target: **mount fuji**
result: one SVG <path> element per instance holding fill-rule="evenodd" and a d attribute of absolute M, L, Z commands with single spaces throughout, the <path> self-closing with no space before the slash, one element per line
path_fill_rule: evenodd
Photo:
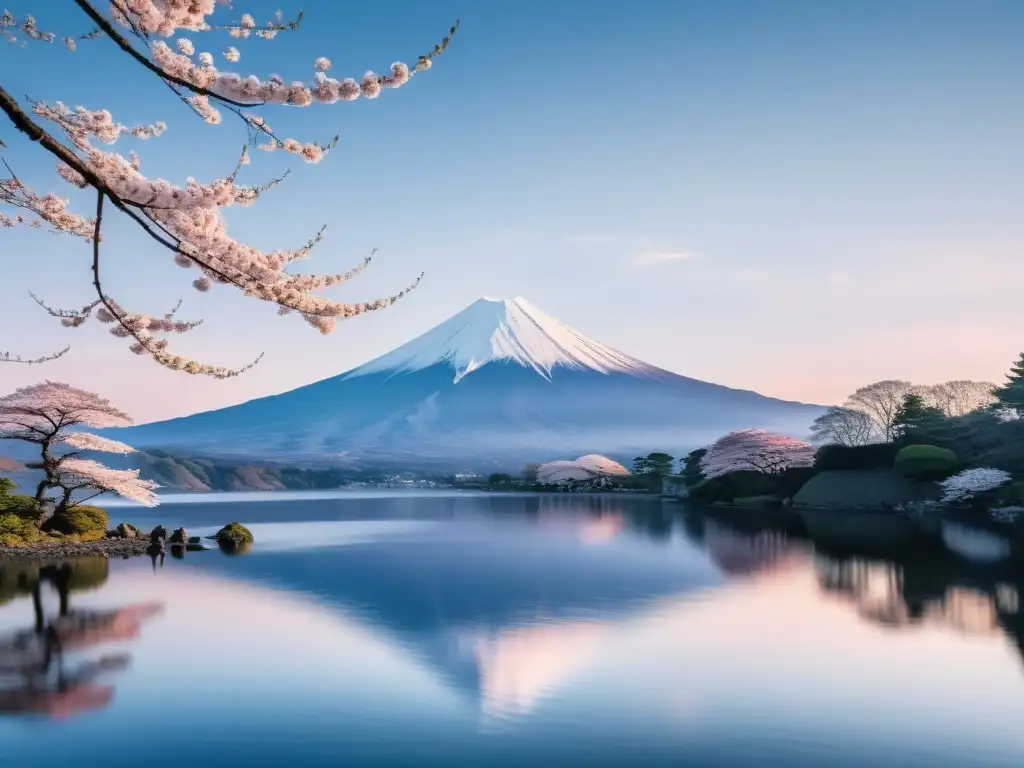
<path fill-rule="evenodd" d="M 707 383 L 665 371 L 583 336 L 521 297 L 507 299 L 482 298 L 419 337 L 351 371 L 287 392 L 212 411 L 166 421 L 104 431 L 141 449 L 161 449 L 177 455 L 310 466 L 352 466 L 362 468 L 518 470 L 527 462 L 598 453 L 629 461 L 636 453 L 663 450 L 677 455 L 708 443 L 732 429 L 758 427 L 801 437 L 824 408 Z"/>

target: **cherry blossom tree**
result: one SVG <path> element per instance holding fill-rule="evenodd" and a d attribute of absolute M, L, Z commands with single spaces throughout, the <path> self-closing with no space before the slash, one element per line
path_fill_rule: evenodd
<path fill-rule="evenodd" d="M 969 501 L 977 497 L 1002 486 L 1011 481 L 1012 477 L 1009 472 L 989 467 L 978 467 L 964 470 L 939 483 L 943 490 L 942 502 L 951 504 Z"/>
<path fill-rule="evenodd" d="M 35 497 L 41 504 L 47 500 L 47 489 L 60 489 L 63 493 L 54 510 L 54 516 L 59 516 L 75 505 L 72 499 L 74 492 L 85 489 L 93 491 L 93 496 L 106 492 L 112 492 L 151 507 L 158 502 L 153 492 L 158 486 L 150 481 L 140 479 L 138 470 L 117 470 L 108 468 L 98 462 L 80 457 L 82 451 L 128 454 L 134 450 L 131 446 L 92 433 L 72 430 L 81 426 L 98 428 L 131 424 L 129 417 L 100 396 L 62 383 L 46 381 L 42 383 L 22 388 L 0 399 L 0 439 L 18 440 L 38 445 L 41 456 L 40 461 L 26 464 L 29 468 L 42 470 L 44 476 L 37 486 Z"/>
<path fill-rule="evenodd" d="M 759 429 L 745 429 L 728 433 L 709 446 L 701 462 L 701 470 L 705 477 L 710 478 L 740 471 L 751 471 L 775 475 L 780 474 L 790 468 L 812 466 L 814 459 L 814 447 L 809 443 Z"/>
<path fill-rule="evenodd" d="M 51 193 L 39 194 L 22 181 L 5 161 L 8 176 L 0 178 L 0 203 L 24 212 L 15 216 L 0 209 L 0 228 L 28 226 L 82 239 L 90 256 L 94 299 L 79 309 L 64 310 L 39 303 L 66 327 L 79 327 L 91 317 L 111 325 L 111 334 L 129 341 L 131 350 L 171 369 L 220 378 L 234 377 L 260 360 L 236 369 L 199 362 L 169 351 L 167 334 L 187 332 L 199 323 L 177 321 L 173 314 L 149 314 L 127 308 L 103 288 L 101 249 L 106 202 L 172 253 L 175 264 L 202 273 L 191 283 L 197 291 L 208 292 L 215 283 L 233 287 L 241 293 L 276 305 L 280 314 L 296 313 L 322 333 L 331 333 L 337 321 L 389 307 L 417 285 L 421 276 L 393 295 L 367 302 L 341 303 L 318 294 L 355 277 L 370 263 L 373 253 L 353 269 L 337 274 L 294 274 L 288 267 L 307 256 L 323 237 L 323 228 L 298 249 L 265 252 L 229 234 L 225 208 L 253 205 L 265 191 L 282 183 L 283 177 L 258 185 L 240 183 L 239 174 L 250 161 L 250 147 L 269 152 L 281 150 L 311 164 L 320 162 L 335 146 L 337 137 L 325 143 L 277 135 L 259 109 L 266 106 L 306 107 L 377 98 L 384 90 L 400 88 L 431 67 L 434 59 L 446 49 L 459 24 L 412 67 L 398 61 L 383 75 L 369 70 L 359 79 L 330 77 L 331 61 L 323 55 L 310 62 L 314 71 L 311 82 L 287 81 L 275 75 L 265 79 L 220 69 L 212 52 L 218 34 L 234 41 L 272 40 L 280 34 L 298 32 L 302 15 L 287 21 L 280 12 L 264 25 L 244 13 L 221 24 L 214 19 L 219 6 L 233 14 L 228 0 L 69 0 L 92 30 L 78 34 L 55 33 L 31 16 L 0 15 L 0 35 L 10 41 L 46 45 L 61 39 L 67 54 L 88 46 L 113 45 L 124 55 L 126 66 L 140 66 L 153 75 L 153 88 L 167 90 L 187 105 L 205 124 L 218 125 L 224 111 L 238 118 L 249 135 L 231 174 L 208 182 L 189 178 L 182 185 L 145 176 L 135 150 L 127 156 L 100 148 L 126 138 L 142 141 L 158 138 L 169 128 L 164 121 L 128 127 L 106 110 L 27 100 L 23 105 L 0 84 L 0 108 L 16 130 L 54 158 L 58 175 L 73 187 L 95 193 L 92 215 L 71 210 L 69 199 Z M 73 23 L 63 5 L 53 2 L 40 5 L 53 15 L 49 22 Z M 232 44 L 221 53 L 230 66 L 240 61 L 241 52 Z M 209 46 L 195 43 L 192 38 L 209 40 Z"/>

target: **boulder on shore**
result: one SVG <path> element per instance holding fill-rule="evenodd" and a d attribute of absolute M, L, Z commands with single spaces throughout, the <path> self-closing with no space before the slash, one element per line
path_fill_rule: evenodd
<path fill-rule="evenodd" d="M 215 534 L 209 538 L 220 542 L 228 540 L 240 543 L 252 544 L 254 540 L 252 533 L 244 526 L 237 522 L 233 522 L 226 525 Z"/>
<path fill-rule="evenodd" d="M 228 554 L 243 554 L 249 551 L 254 541 L 252 533 L 244 526 L 236 521 L 226 525 L 210 538 L 216 540 L 221 551 Z"/>
<path fill-rule="evenodd" d="M 121 523 L 112 532 L 114 538 L 134 539 L 140 536 L 140 530 L 130 523 Z"/>

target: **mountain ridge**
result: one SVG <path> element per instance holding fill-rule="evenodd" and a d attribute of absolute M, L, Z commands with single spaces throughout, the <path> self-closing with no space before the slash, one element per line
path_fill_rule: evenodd
<path fill-rule="evenodd" d="M 414 339 L 349 371 L 285 392 L 190 416 L 104 431 L 141 449 L 153 448 L 206 457 L 402 469 L 488 468 L 519 469 L 524 462 L 595 453 L 620 457 L 653 450 L 683 451 L 709 443 L 728 430 L 755 426 L 802 437 L 823 407 L 779 399 L 686 377 L 657 367 L 586 337 L 518 296 L 512 299 L 481 299 Z"/>

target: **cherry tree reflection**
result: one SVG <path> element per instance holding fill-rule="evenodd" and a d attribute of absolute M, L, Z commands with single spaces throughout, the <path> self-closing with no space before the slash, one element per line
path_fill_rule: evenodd
<path fill-rule="evenodd" d="M 0 713 L 11 715 L 38 715 L 61 718 L 107 706 L 114 699 L 115 687 L 104 680 L 109 674 L 123 671 L 131 663 L 128 653 L 96 653 L 103 645 L 128 641 L 137 638 L 145 621 L 163 610 L 163 603 L 150 602 L 97 611 L 71 609 L 70 602 L 72 593 L 100 588 L 107 581 L 109 564 L 106 558 L 83 558 L 72 561 L 46 564 L 30 563 L 0 563 L 0 605 L 27 598 L 31 601 L 33 619 L 32 626 L 0 638 Z M 47 616 L 44 605 L 44 591 L 56 591 L 58 603 L 56 616 Z"/>

